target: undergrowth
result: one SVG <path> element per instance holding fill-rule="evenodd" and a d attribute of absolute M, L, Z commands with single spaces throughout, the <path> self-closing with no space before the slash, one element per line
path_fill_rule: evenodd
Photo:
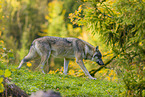
<path fill-rule="evenodd" d="M 70 75 L 56 74 L 44 74 L 40 72 L 32 71 L 24 67 L 19 70 L 15 69 L 15 67 L 11 67 L 12 74 L 10 78 L 13 83 L 14 83 L 27 93 L 30 95 L 33 92 L 35 92 L 39 90 L 43 90 L 46 91 L 51 89 L 55 91 L 59 91 L 63 97 L 100 97 L 116 97 L 120 96 L 124 91 L 125 93 L 125 88 L 124 88 L 122 83 L 117 83 L 105 80 L 99 80 L 101 79 L 93 80 L 89 79 L 85 77 L 74 77 Z"/>

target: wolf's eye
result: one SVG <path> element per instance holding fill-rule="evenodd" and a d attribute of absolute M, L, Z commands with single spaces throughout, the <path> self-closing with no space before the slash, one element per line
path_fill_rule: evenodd
<path fill-rule="evenodd" d="M 101 57 L 101 55 L 94 56 L 97 58 L 100 59 Z"/>
<path fill-rule="evenodd" d="M 98 56 L 96 55 L 93 57 L 98 58 Z"/>
<path fill-rule="evenodd" d="M 94 57 L 97 59 L 98 59 L 98 56 Z"/>

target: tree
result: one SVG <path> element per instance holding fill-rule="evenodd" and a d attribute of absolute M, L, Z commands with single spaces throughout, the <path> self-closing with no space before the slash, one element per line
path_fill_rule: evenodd
<path fill-rule="evenodd" d="M 66 28 L 65 27 L 64 18 L 65 10 L 63 10 L 63 3 L 64 2 L 55 0 L 51 2 L 48 4 L 48 12 L 49 12 L 47 17 L 46 15 L 46 19 L 47 19 L 49 23 L 48 28 L 48 32 L 47 32 L 49 36 L 66 36 L 67 34 Z"/>
<path fill-rule="evenodd" d="M 142 96 L 142 92 L 145 87 L 145 81 L 143 77 L 145 73 L 144 71 L 145 67 L 144 68 L 145 58 L 145 46 L 143 45 L 145 42 L 145 32 L 144 34 L 145 29 L 144 24 L 145 26 L 145 10 L 144 5 L 145 7 L 145 2 L 141 0 L 125 0 L 127 1 L 121 0 L 116 1 L 110 0 L 97 1 L 95 0 L 84 0 L 85 7 L 83 11 L 83 18 L 80 18 L 79 13 L 81 9 L 81 7 L 79 8 L 77 12 L 70 15 L 72 21 L 77 24 L 87 26 L 91 29 L 92 33 L 99 33 L 108 45 L 110 45 L 112 49 L 114 55 L 113 59 L 115 62 L 116 67 L 119 75 L 121 75 L 126 86 L 127 92 L 126 94 L 131 96 Z"/>
<path fill-rule="evenodd" d="M 45 21 L 44 15 L 48 13 L 46 11 L 47 7 L 47 0 L 39 1 L 41 0 L 18 0 L 20 1 L 14 0 L 6 0 L 3 3 L 2 9 L 4 17 L 3 18 L 7 20 L 3 21 L 2 20 L 3 29 L 4 27 L 2 38 L 6 43 L 6 47 L 14 50 L 14 53 L 16 60 L 15 59 L 16 62 L 20 60 L 28 50 L 27 50 L 30 46 L 32 41 L 39 36 L 38 34 L 41 30 L 41 25 L 46 22 Z"/>

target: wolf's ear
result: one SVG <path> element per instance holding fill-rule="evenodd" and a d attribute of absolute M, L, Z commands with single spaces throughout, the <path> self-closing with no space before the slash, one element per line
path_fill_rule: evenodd
<path fill-rule="evenodd" d="M 100 49 L 98 49 L 99 47 L 100 46 L 96 46 L 96 51 Z"/>

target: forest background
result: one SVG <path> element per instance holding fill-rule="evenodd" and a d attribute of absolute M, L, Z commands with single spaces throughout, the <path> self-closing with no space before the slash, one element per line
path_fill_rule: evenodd
<path fill-rule="evenodd" d="M 7 66 L 16 64 L 17 66 L 19 63 L 28 52 L 30 47 L 33 40 L 39 37 L 46 36 L 72 37 L 80 38 L 86 41 L 95 46 L 99 46 L 99 48 L 103 56 L 103 61 L 105 62 L 106 68 L 105 66 L 101 68 L 94 62 L 89 61 L 85 61 L 86 66 L 92 75 L 99 78 L 104 79 L 111 81 L 115 81 L 120 80 L 117 78 L 121 78 L 125 84 L 127 91 L 127 95 L 142 95 L 145 88 L 145 66 L 144 68 L 145 60 L 145 7 L 145 1 L 143 0 L 94 0 L 0 0 L 0 51 L 1 49 L 0 55 L 1 59 L 0 60 L 1 64 L 5 64 Z M 51 70 L 50 73 L 54 73 L 56 70 L 59 71 L 62 69 L 63 63 L 63 59 L 57 59 L 51 58 L 51 63 L 49 69 Z M 83 73 L 75 62 L 76 61 L 71 61 L 70 64 L 69 73 L 72 75 L 79 75 L 79 76 Z M 39 64 L 39 59 L 35 61 L 31 61 L 33 65 L 29 64 L 28 66 L 32 70 L 37 70 L 35 69 Z M 100 75 L 96 74 L 97 71 L 99 71 Z M 78 71 L 82 73 L 77 74 Z M 46 72 L 48 71 L 46 68 Z M 60 70 L 57 69 L 60 68 Z"/>

